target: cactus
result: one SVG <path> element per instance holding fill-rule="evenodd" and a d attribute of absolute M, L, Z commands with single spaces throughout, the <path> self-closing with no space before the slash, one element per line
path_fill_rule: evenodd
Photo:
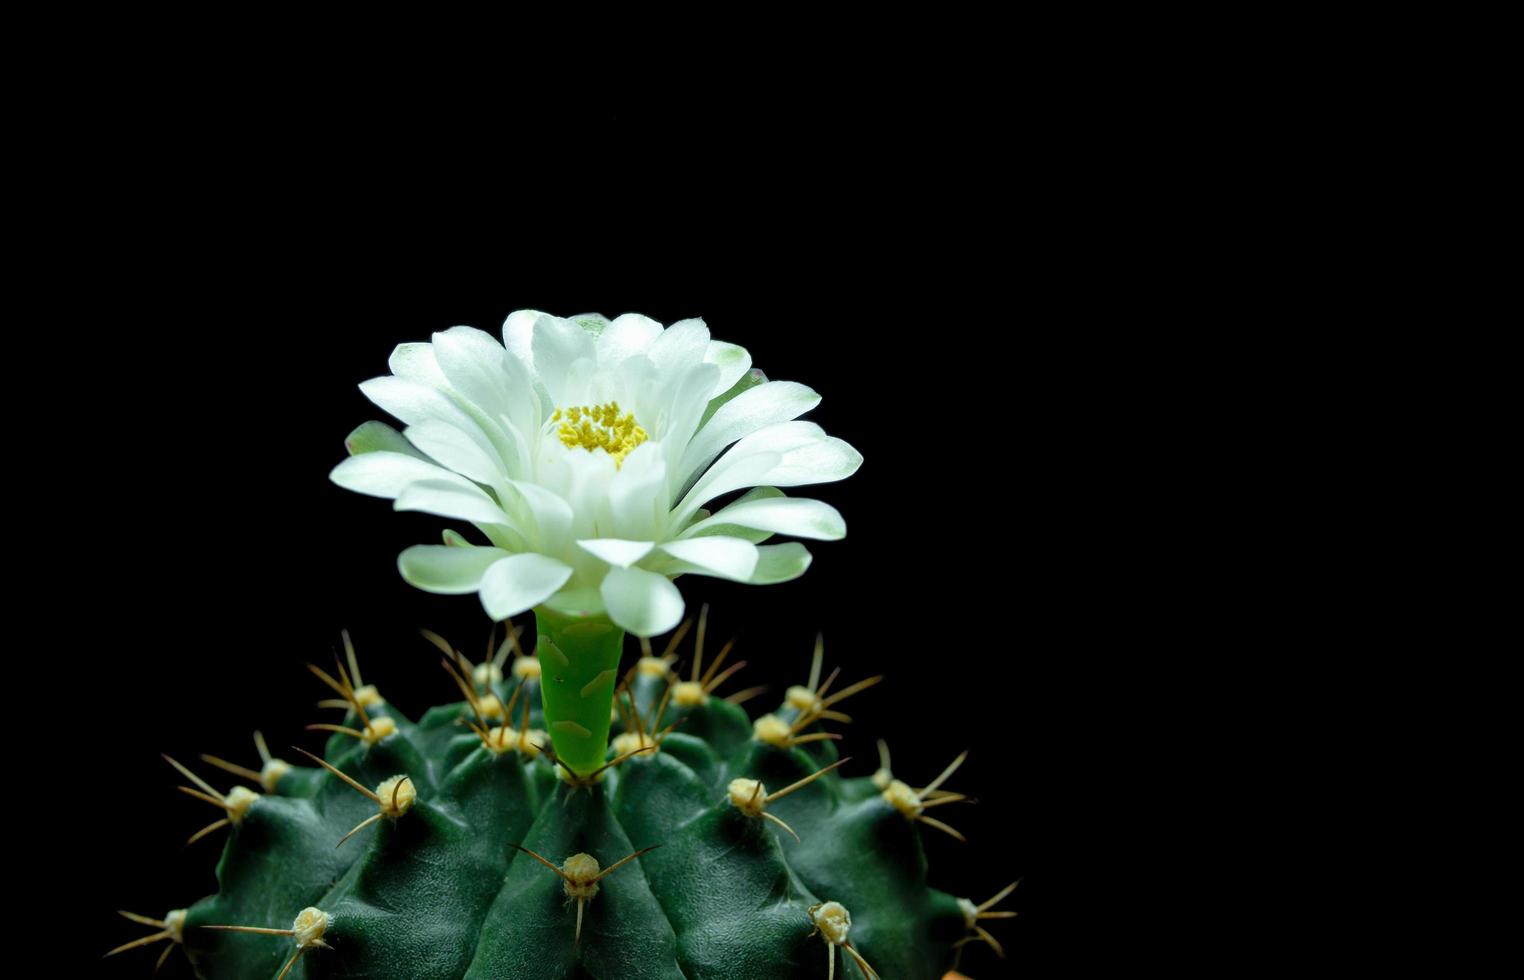
<path fill-rule="evenodd" d="M 837 707 L 883 678 L 838 685 L 839 670 L 822 679 L 823 647 L 817 643 L 807 682 L 789 688 L 776 709 L 752 720 L 740 705 L 760 692 L 717 693 L 738 669 L 728 645 L 705 660 L 706 614 L 700 613 L 686 679 L 674 663 L 690 624 L 675 578 L 696 574 L 763 586 L 802 575 L 812 558 L 801 543 L 762 544 L 774 534 L 833 541 L 846 535 L 842 515 L 822 501 L 787 496 L 778 488 L 845 479 L 862 463 L 852 446 L 797 418 L 820 400 L 807 386 L 765 379 L 743 347 L 714 341 L 699 319 L 665 326 L 642 316 L 560 318 L 519 310 L 504 323 L 503 342 L 464 326 L 395 349 L 391 375 L 364 383 L 362 391 L 409 426 L 401 433 L 378 421 L 356 428 L 331 479 L 345 488 L 470 524 L 486 543 L 446 529 L 442 544 L 417 544 L 398 555 L 402 577 L 427 592 L 477 595 L 491 619 L 509 624 L 479 664 L 430 633 L 462 698 L 409 720 L 362 678 L 353 647 L 329 669 L 309 664 L 343 719 L 308 727 L 330 734 L 321 756 L 298 747 L 279 759 L 256 733 L 260 769 L 205 755 L 204 762 L 253 784 L 224 791 L 172 758 L 186 793 L 220 811 L 190 842 L 226 832 L 216 894 L 159 918 L 122 913 L 155 930 L 111 952 L 163 944 L 159 962 L 181 947 L 201 977 L 616 978 L 938 978 L 972 941 L 1001 949 L 983 922 L 1015 914 L 993 908 L 1015 885 L 978 904 L 928 888 L 923 829 L 963 837 L 931 810 L 968 799 L 945 786 L 965 756 L 917 789 L 893 775 L 884 742 L 876 772 L 838 756 L 829 724 L 850 721 Z M 512 616 L 533 614 L 534 655 L 524 652 Z M 623 665 L 627 634 L 639 640 L 641 656 Z M 705 506 L 733 491 L 746 492 L 713 512 Z M 655 656 L 650 638 L 671 633 L 664 654 Z"/>
<path fill-rule="evenodd" d="M 829 722 L 847 720 L 838 706 L 881 678 L 837 685 L 838 671 L 821 681 L 823 649 L 817 644 L 809 681 L 789 689 L 781 706 L 753 720 L 742 707 L 758 689 L 723 696 L 718 689 L 735 673 L 728 645 L 705 660 L 705 616 L 700 615 L 690 667 L 679 677 L 675 656 L 691 622 L 678 627 L 660 656 L 642 639 L 643 655 L 621 673 L 604 726 L 615 733 L 599 767 L 577 772 L 545 734 L 547 693 L 568 655 L 550 639 L 561 622 L 553 613 L 533 655 L 524 653 L 515 628 L 478 664 L 430 633 L 462 697 L 411 721 L 362 680 L 354 650 L 328 670 L 310 666 L 346 715 L 340 723 L 309 726 L 331 734 L 322 756 L 295 748 L 285 761 L 256 739 L 263 764 L 257 770 L 207 755 L 205 762 L 249 782 L 225 792 L 173 759 L 189 794 L 216 806 L 223 816 L 191 839 L 227 834 L 217 872 L 219 892 L 160 920 L 131 916 L 159 931 L 121 948 L 165 942 L 160 960 L 182 947 L 200 977 L 576 977 L 625 978 L 940 977 L 972 939 L 999 946 L 981 921 L 1012 915 L 990 907 L 1011 889 L 980 905 L 930 889 L 920 836 L 924 827 L 959 836 L 927 811 L 966 798 L 943 787 L 963 757 L 917 790 L 891 774 L 884 744 L 876 773 L 837 755 Z"/>

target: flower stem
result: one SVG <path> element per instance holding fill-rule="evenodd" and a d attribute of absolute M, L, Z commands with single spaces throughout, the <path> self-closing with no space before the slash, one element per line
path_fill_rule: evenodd
<path fill-rule="evenodd" d="M 557 756 L 577 774 L 588 774 L 605 763 L 614 694 L 625 633 L 604 617 L 570 617 L 542 606 L 534 609 L 537 632 L 537 656 L 542 668 L 541 693 L 545 719 Z"/>

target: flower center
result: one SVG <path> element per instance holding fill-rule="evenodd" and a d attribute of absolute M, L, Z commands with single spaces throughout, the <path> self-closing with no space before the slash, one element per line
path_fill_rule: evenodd
<path fill-rule="evenodd" d="M 561 443 L 569 448 L 583 448 L 590 452 L 602 449 L 614 458 L 617 468 L 628 454 L 649 438 L 645 429 L 636 423 L 633 413 L 621 413 L 618 402 L 612 401 L 600 406 L 574 406 L 564 410 L 557 408 L 551 416 L 551 421 L 559 423 L 557 433 Z"/>

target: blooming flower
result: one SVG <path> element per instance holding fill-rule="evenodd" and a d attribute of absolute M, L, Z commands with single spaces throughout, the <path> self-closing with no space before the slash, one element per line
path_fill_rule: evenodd
<path fill-rule="evenodd" d="M 333 482 L 351 490 L 395 500 L 395 509 L 421 511 L 472 523 L 490 543 L 475 544 L 448 530 L 443 545 L 416 545 L 398 556 L 402 577 L 420 589 L 443 594 L 478 593 L 488 614 L 498 621 L 541 605 L 566 615 L 607 616 L 617 625 L 640 636 L 664 633 L 680 621 L 685 603 L 671 579 L 683 574 L 709 575 L 758 585 L 786 581 L 804 573 L 812 558 L 801 543 L 761 544 L 773 534 L 832 541 L 846 534 L 841 514 L 822 501 L 786 496 L 779 488 L 845 479 L 862 460 L 852 446 L 797 418 L 820 402 L 817 393 L 800 383 L 765 380 L 742 347 L 712 340 L 702 319 L 683 320 L 666 327 L 643 315 L 559 317 L 528 310 L 511 313 L 503 327 L 503 343 L 477 328 L 457 327 L 434 334 L 432 343 L 400 344 L 389 361 L 392 374 L 365 382 L 360 388 L 374 403 L 407 425 L 401 433 L 378 421 L 359 427 L 346 442 L 352 455 L 332 471 Z M 752 489 L 712 514 L 704 507 L 725 494 Z"/>

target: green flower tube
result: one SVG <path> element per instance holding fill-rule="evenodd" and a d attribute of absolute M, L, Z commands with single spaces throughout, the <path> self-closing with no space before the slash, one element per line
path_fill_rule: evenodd
<path fill-rule="evenodd" d="M 567 616 L 540 605 L 534 609 L 537 637 L 537 655 L 541 668 L 541 695 L 545 720 L 557 757 L 578 775 L 587 775 L 605 763 L 619 663 L 626 632 L 603 616 Z"/>

